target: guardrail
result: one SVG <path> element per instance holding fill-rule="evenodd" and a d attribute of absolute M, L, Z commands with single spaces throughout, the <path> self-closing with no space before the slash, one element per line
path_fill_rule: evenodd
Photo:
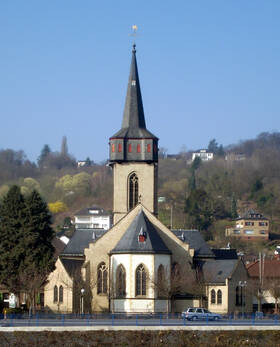
<path fill-rule="evenodd" d="M 180 314 L 126 314 L 118 313 L 110 314 L 106 313 L 88 314 L 69 314 L 47 313 L 38 313 L 30 315 L 26 313 L 14 314 L 0 315 L 0 326 L 67 326 L 71 325 L 90 326 L 101 325 L 116 326 L 120 326 L 124 325 L 129 326 L 169 326 L 174 325 L 179 326 L 194 325 L 246 325 L 250 326 L 259 325 L 280 325 L 280 318 L 278 314 L 266 315 L 262 318 L 260 318 L 255 314 L 244 314 L 235 315 L 231 314 L 222 316 L 222 320 L 214 321 L 207 317 L 204 319 L 199 319 L 194 322 L 188 320 Z"/>

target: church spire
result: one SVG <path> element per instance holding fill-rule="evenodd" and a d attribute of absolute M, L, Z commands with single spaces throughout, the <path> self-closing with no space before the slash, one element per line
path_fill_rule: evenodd
<path fill-rule="evenodd" d="M 137 45 L 133 44 L 132 57 L 128 84 L 126 98 L 125 107 L 123 117 L 122 128 L 142 128 L 146 129 L 146 126 L 144 114 L 142 99 L 140 86 L 138 72 L 136 56 L 136 46 Z"/>
<path fill-rule="evenodd" d="M 132 57 L 128 82 L 125 104 L 121 129 L 110 138 L 110 162 L 132 161 L 151 162 L 158 162 L 157 146 L 158 138 L 149 131 L 147 130 L 146 125 L 143 106 L 136 57 L 136 45 L 133 43 Z"/>

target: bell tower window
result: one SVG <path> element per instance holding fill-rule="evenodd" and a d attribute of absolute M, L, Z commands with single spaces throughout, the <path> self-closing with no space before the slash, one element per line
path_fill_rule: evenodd
<path fill-rule="evenodd" d="M 132 151 L 132 144 L 128 144 L 128 152 L 131 153 Z"/>
<path fill-rule="evenodd" d="M 129 204 L 128 202 L 129 210 L 130 210 L 135 207 L 138 203 L 138 190 L 139 192 L 138 183 L 138 178 L 136 174 L 134 173 L 129 176 L 129 183 L 128 181 L 129 189 L 129 197 L 128 195 Z"/>
<path fill-rule="evenodd" d="M 118 152 L 122 152 L 122 144 L 119 143 L 118 146 Z"/>
<path fill-rule="evenodd" d="M 141 145 L 139 144 L 137 144 L 137 153 L 140 153 L 141 151 Z"/>
<path fill-rule="evenodd" d="M 148 144 L 147 147 L 147 152 L 150 153 L 151 151 L 151 144 Z"/>
<path fill-rule="evenodd" d="M 112 144 L 112 152 L 115 152 L 115 144 Z"/>

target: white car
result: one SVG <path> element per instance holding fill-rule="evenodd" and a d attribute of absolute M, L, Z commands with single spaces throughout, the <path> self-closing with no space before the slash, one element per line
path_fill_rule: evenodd
<path fill-rule="evenodd" d="M 215 313 L 211 313 L 211 312 L 204 308 L 188 308 L 187 310 L 182 312 L 182 318 L 186 318 L 188 320 L 208 320 L 206 319 L 213 320 L 219 320 L 222 318 L 220 314 Z"/>

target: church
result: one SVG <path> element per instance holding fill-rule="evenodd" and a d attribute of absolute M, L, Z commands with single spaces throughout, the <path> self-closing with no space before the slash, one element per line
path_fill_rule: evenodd
<path fill-rule="evenodd" d="M 113 225 L 109 230 L 101 229 L 77 229 L 56 263 L 56 268 L 49 276 L 44 289 L 45 308 L 55 312 L 70 313 L 112 312 L 135 313 L 180 312 L 190 306 L 205 307 L 215 312 L 222 313 L 251 310 L 250 296 L 242 290 L 249 277 L 244 264 L 233 249 L 210 249 L 198 230 L 170 230 L 157 218 L 158 152 L 158 138 L 146 128 L 146 124 L 139 80 L 135 45 L 133 45 L 131 65 L 121 129 L 110 137 L 110 163 L 113 173 Z"/>

